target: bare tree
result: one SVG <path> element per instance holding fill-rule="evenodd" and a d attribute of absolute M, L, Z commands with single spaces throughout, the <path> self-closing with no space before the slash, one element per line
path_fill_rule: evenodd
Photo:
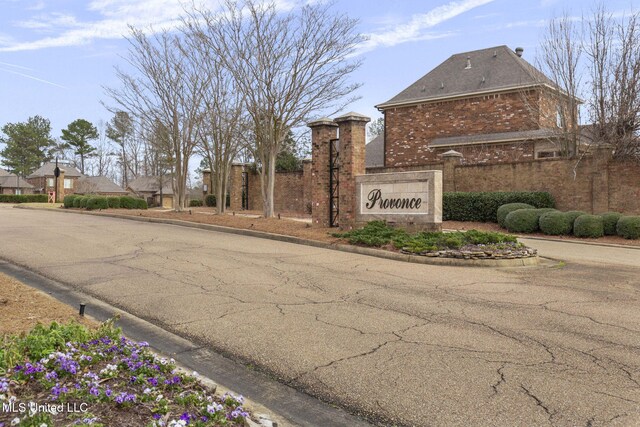
<path fill-rule="evenodd" d="M 168 142 L 168 155 L 173 159 L 172 178 L 174 197 L 174 209 L 179 211 L 184 209 L 188 198 L 187 185 L 189 162 L 196 146 L 198 125 L 201 118 L 201 103 L 203 91 L 203 82 L 195 65 L 185 59 L 184 52 L 189 47 L 181 45 L 180 37 L 167 31 L 158 32 L 148 35 L 142 30 L 130 27 L 129 48 L 128 61 L 136 73 L 132 75 L 116 68 L 121 88 L 105 88 L 106 92 L 120 108 L 130 112 L 146 127 L 150 127 L 157 122 L 162 123 L 167 130 Z"/>
<path fill-rule="evenodd" d="M 350 60 L 356 46 L 364 38 L 355 32 L 356 21 L 345 16 L 332 13 L 332 4 L 311 3 L 290 12 L 278 12 L 273 3 L 266 4 L 251 0 L 236 2 L 227 0 L 223 13 L 215 14 L 208 11 L 201 11 L 194 15 L 203 22 L 203 41 L 230 72 L 237 88 L 243 95 L 254 135 L 253 154 L 259 164 L 265 218 L 274 216 L 274 191 L 276 159 L 290 130 L 305 123 L 318 113 L 333 114 L 343 108 L 354 99 L 345 99 L 360 86 L 348 82 L 349 75 L 361 65 L 358 60 Z"/>
<path fill-rule="evenodd" d="M 558 131 L 553 136 L 553 142 L 558 146 L 560 153 L 563 157 L 571 157 L 577 153 L 579 134 L 579 107 L 581 102 L 579 94 L 581 87 L 581 76 L 579 66 L 582 53 L 582 44 L 580 31 L 576 26 L 575 21 L 566 14 L 561 17 L 551 20 L 541 42 L 538 64 L 553 84 L 540 86 L 544 93 L 540 95 L 555 106 L 555 110 L 551 108 L 539 108 L 539 114 L 551 114 L 551 117 L 540 117 L 539 120 L 555 123 Z"/>
<path fill-rule="evenodd" d="M 89 166 L 88 168 L 93 176 L 109 176 L 113 175 L 113 166 L 115 154 L 115 148 L 110 142 L 107 136 L 107 124 L 101 120 L 97 123 L 98 139 L 94 144 L 95 150 L 89 162 Z"/>
<path fill-rule="evenodd" d="M 638 132 L 640 131 L 640 11 L 616 21 L 601 5 L 588 24 L 588 37 L 586 51 L 589 61 L 591 97 L 589 103 L 589 109 L 594 128 L 594 137 L 600 141 L 610 144 L 613 148 L 613 157 L 618 159 L 639 158 Z"/>
<path fill-rule="evenodd" d="M 185 42 L 190 47 L 184 52 L 188 59 L 195 64 L 203 80 L 203 107 L 202 124 L 199 134 L 201 153 L 205 158 L 211 170 L 211 188 L 216 197 L 216 209 L 219 214 L 226 210 L 226 200 L 227 186 L 231 163 L 237 155 L 242 145 L 242 134 L 246 127 L 246 117 L 244 113 L 244 101 L 242 93 L 236 86 L 235 81 L 232 75 L 207 42 L 209 28 L 200 19 L 184 19 Z"/>
<path fill-rule="evenodd" d="M 128 143 L 134 136 L 134 123 L 130 114 L 125 111 L 116 111 L 113 118 L 111 120 L 107 125 L 106 132 L 107 137 L 116 143 L 120 148 L 118 156 L 119 156 L 118 162 L 121 167 L 121 184 L 123 188 L 127 188 L 129 182 L 130 170 L 132 169 L 129 164 L 130 162 L 127 149 Z"/>

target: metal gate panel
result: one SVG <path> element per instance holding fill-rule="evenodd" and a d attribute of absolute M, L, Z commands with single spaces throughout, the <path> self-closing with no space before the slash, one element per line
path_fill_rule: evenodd
<path fill-rule="evenodd" d="M 249 181 L 248 172 L 242 172 L 242 210 L 248 210 L 249 208 Z"/>
<path fill-rule="evenodd" d="M 329 223 L 330 227 L 339 227 L 339 170 L 340 166 L 339 157 L 339 139 L 330 139 L 329 154 L 329 190 L 330 194 L 329 203 Z"/>

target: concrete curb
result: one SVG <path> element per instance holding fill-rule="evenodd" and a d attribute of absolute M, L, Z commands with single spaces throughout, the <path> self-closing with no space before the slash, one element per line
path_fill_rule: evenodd
<path fill-rule="evenodd" d="M 640 250 L 640 246 L 625 245 L 609 243 L 590 242 L 577 240 L 565 239 L 559 239 L 547 238 L 531 236 L 526 236 L 518 235 L 517 237 L 520 239 L 524 239 L 541 241 L 554 242 L 566 243 L 579 244 L 591 246 L 597 246 L 618 248 Z"/>
<path fill-rule="evenodd" d="M 236 228 L 178 220 L 116 214 L 84 211 L 55 210 L 16 205 L 15 207 L 23 209 L 42 210 L 54 212 L 100 216 L 143 222 L 164 224 L 187 227 L 205 230 L 273 240 L 289 243 L 364 255 L 398 261 L 421 264 L 437 265 L 461 267 L 508 267 L 531 266 L 539 264 L 539 256 L 533 257 L 509 259 L 465 259 L 430 257 L 404 254 L 377 249 L 343 244 L 333 244 L 296 237 L 265 232 L 261 231 Z"/>
<path fill-rule="evenodd" d="M 205 347 L 166 330 L 161 327 L 66 284 L 50 279 L 27 267 L 14 264 L 0 258 L 0 272 L 43 292 L 72 307 L 77 307 L 81 303 L 86 303 L 86 315 L 103 322 L 117 314 L 122 315 L 116 324 L 123 329 L 123 333 L 132 340 L 148 342 L 153 350 L 165 356 L 175 358 L 180 367 L 189 371 L 197 371 L 200 376 L 208 379 L 223 391 L 229 390 L 244 395 L 250 408 L 256 417 L 261 418 L 265 426 L 276 423 L 279 427 L 300 426 L 310 427 L 322 425 L 329 425 L 339 427 L 362 427 L 371 426 L 368 422 L 337 407 L 324 403 L 317 399 L 271 379 Z"/>

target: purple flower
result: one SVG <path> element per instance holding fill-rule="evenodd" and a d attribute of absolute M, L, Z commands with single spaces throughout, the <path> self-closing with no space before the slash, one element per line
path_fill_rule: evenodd
<path fill-rule="evenodd" d="M 112 393 L 112 390 L 109 388 L 108 387 L 105 391 L 105 395 L 108 397 L 111 397 Z"/>
<path fill-rule="evenodd" d="M 158 380 L 154 377 L 147 379 L 148 383 L 149 383 L 155 387 L 159 386 L 158 385 Z"/>
<path fill-rule="evenodd" d="M 90 391 L 90 395 L 91 394 L 95 396 L 99 396 L 100 392 L 99 394 L 99 390 L 98 388 L 94 386 L 95 387 L 91 387 Z"/>
<path fill-rule="evenodd" d="M 191 415 L 187 412 L 186 412 L 181 415 L 180 420 L 185 421 L 187 425 L 190 424 L 191 419 L 192 419 Z"/>
<path fill-rule="evenodd" d="M 163 416 L 160 414 L 156 413 L 152 415 L 154 416 L 152 417 L 156 420 L 158 420 Z"/>
<path fill-rule="evenodd" d="M 57 372 L 56 371 L 52 371 L 45 374 L 45 378 L 50 381 L 52 381 L 58 378 Z"/>

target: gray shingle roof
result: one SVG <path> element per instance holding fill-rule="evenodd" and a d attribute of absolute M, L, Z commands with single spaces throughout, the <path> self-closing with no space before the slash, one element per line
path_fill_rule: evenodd
<path fill-rule="evenodd" d="M 394 106 L 450 97 L 457 97 L 479 92 L 489 92 L 513 88 L 526 87 L 539 84 L 554 85 L 545 75 L 509 48 L 505 45 L 485 49 L 455 54 L 394 97 L 375 107 L 382 109 Z"/>
<path fill-rule="evenodd" d="M 432 140 L 428 147 L 435 147 L 433 148 L 478 144 L 498 143 L 552 138 L 558 136 L 558 132 L 548 129 L 535 129 L 537 130 L 484 134 L 469 135 L 437 138 Z"/>
<path fill-rule="evenodd" d="M 52 177 L 54 176 L 55 162 L 47 162 L 27 177 L 28 178 L 46 177 L 44 176 Z M 59 163 L 59 168 L 65 170 L 65 177 L 78 177 L 82 176 L 81 172 L 73 166 L 65 164 Z"/>
<path fill-rule="evenodd" d="M 16 181 L 19 188 L 23 188 L 30 189 L 35 188 L 29 183 L 21 178 L 17 178 L 15 174 L 10 173 L 4 170 L 0 169 L 0 187 L 9 188 L 16 188 Z"/>
<path fill-rule="evenodd" d="M 378 167 L 384 167 L 384 134 L 380 134 L 365 146 L 365 168 Z"/>
<path fill-rule="evenodd" d="M 97 176 L 93 177 L 85 176 L 78 179 L 76 193 L 82 194 L 83 193 L 118 193 L 127 194 L 128 192 L 117 185 L 108 178 L 104 176 Z"/>
<path fill-rule="evenodd" d="M 128 184 L 128 188 L 132 191 L 136 193 L 160 193 L 160 188 L 159 184 L 160 182 L 160 176 L 141 176 L 132 181 Z M 162 191 L 164 195 L 169 195 L 173 194 L 171 182 L 171 177 L 165 176 L 167 177 L 163 177 L 163 187 Z"/>

